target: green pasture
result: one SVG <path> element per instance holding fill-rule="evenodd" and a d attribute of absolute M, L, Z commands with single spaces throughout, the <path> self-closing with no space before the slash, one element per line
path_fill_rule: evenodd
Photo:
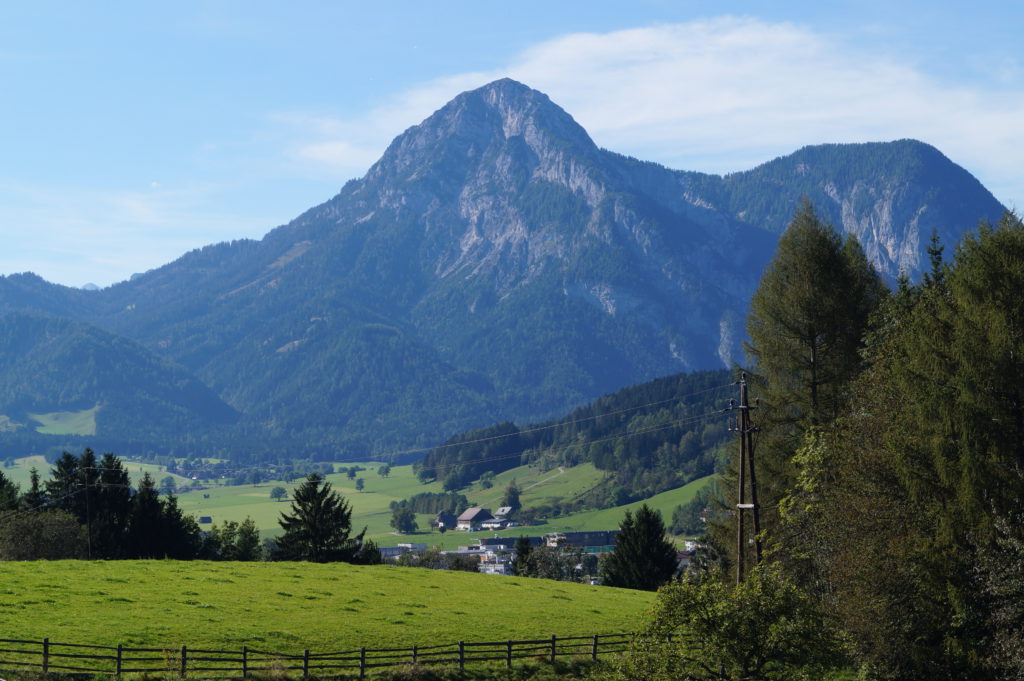
<path fill-rule="evenodd" d="M 28 417 L 40 424 L 36 429 L 38 433 L 60 435 L 78 435 L 91 436 L 96 434 L 96 415 L 100 408 L 97 404 L 94 408 L 78 411 L 63 411 L 37 414 L 29 412 Z"/>
<path fill-rule="evenodd" d="M 14 465 L 2 469 L 3 475 L 16 484 L 20 485 L 22 491 L 27 490 L 30 483 L 31 469 L 36 468 L 40 475 L 41 480 L 45 482 L 49 477 L 51 466 L 41 454 L 14 459 Z M 158 485 L 168 474 L 164 466 L 122 460 L 123 465 L 133 483 L 137 484 L 141 479 L 144 473 L 148 472 L 153 479 Z M 171 474 L 180 489 L 191 485 L 192 481 L 176 474 Z M 97 453 L 98 458 L 101 453 Z"/>
<path fill-rule="evenodd" d="M 0 637 L 104 645 L 122 644 L 145 647 L 238 648 L 242 645 L 283 652 L 344 650 L 361 647 L 394 647 L 465 641 L 486 641 L 633 631 L 653 601 L 653 593 L 544 580 L 387 566 L 293 563 L 226 563 L 159 561 L 45 561 L 4 563 L 0 568 Z"/>
<path fill-rule="evenodd" d="M 353 508 L 353 527 L 358 531 L 367 526 L 367 535 L 382 545 L 392 545 L 405 541 L 422 541 L 415 535 L 395 535 L 390 526 L 392 514 L 389 504 L 422 492 L 442 492 L 443 488 L 439 481 L 424 485 L 416 478 L 411 466 L 394 466 L 386 479 L 376 474 L 380 463 L 362 462 L 357 465 L 367 468 L 356 476 L 364 479 L 364 491 L 355 490 L 355 481 L 340 473 L 326 476 L 334 490 L 345 496 Z M 284 486 L 290 494 L 302 481 L 289 483 L 274 481 L 253 485 L 216 487 L 179 494 L 179 503 L 183 510 L 197 517 L 210 517 L 215 524 L 227 520 L 242 521 L 247 515 L 252 518 L 265 537 L 279 532 L 278 514 L 291 508 L 288 500 L 277 502 L 270 499 L 270 491 L 277 486 Z M 599 481 L 602 475 L 590 463 L 569 469 L 545 471 L 525 466 L 497 475 L 493 489 L 482 490 L 478 485 L 464 492 L 472 503 L 494 509 L 498 506 L 509 482 L 514 478 L 523 491 L 521 499 L 525 507 L 573 496 L 587 490 Z M 419 514 L 417 520 L 422 529 L 429 529 L 430 514 Z"/>
<path fill-rule="evenodd" d="M 594 511 L 587 511 L 553 519 L 546 524 L 511 528 L 497 532 L 492 531 L 475 533 L 458 531 L 450 531 L 443 534 L 436 532 L 422 532 L 411 535 L 403 535 L 405 541 L 422 543 L 447 549 L 451 549 L 472 544 L 474 539 L 483 537 L 504 536 L 517 537 L 521 535 L 534 536 L 557 532 L 609 530 L 618 528 L 627 509 L 634 512 L 644 503 L 656 510 L 660 511 L 667 525 L 670 521 L 674 507 L 690 501 L 699 490 L 714 480 L 715 476 L 710 476 L 693 481 L 682 487 L 656 495 L 647 500 L 613 508 Z"/>

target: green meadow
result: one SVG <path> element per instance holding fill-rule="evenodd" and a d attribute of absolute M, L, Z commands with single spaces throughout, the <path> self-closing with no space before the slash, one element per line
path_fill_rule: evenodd
<path fill-rule="evenodd" d="M 367 468 L 357 476 L 364 479 L 364 490 L 356 491 L 355 482 L 339 472 L 326 477 L 334 489 L 346 497 L 353 509 L 353 528 L 357 532 L 367 527 L 367 536 L 384 547 L 406 542 L 422 543 L 447 549 L 470 544 L 475 538 L 498 535 L 517 536 L 524 534 L 534 535 L 555 532 L 616 529 L 623 518 L 625 510 L 635 510 L 643 502 L 597 511 L 588 511 L 553 519 L 544 525 L 512 528 L 498 533 L 492 531 L 475 533 L 430 531 L 431 514 L 418 514 L 419 533 L 397 535 L 390 526 L 392 514 L 389 504 L 422 492 L 442 492 L 442 483 L 421 484 L 410 466 L 394 466 L 386 479 L 377 474 L 378 462 L 362 462 L 357 465 Z M 175 475 L 180 508 L 199 519 L 208 517 L 216 524 L 252 517 L 264 537 L 276 535 L 280 530 L 278 523 L 280 513 L 290 511 L 290 500 L 275 501 L 270 498 L 271 489 L 284 486 L 290 495 L 301 482 L 272 481 L 256 485 L 220 486 L 190 490 L 191 480 Z M 534 467 L 522 466 L 497 475 L 491 488 L 485 489 L 478 483 L 461 492 L 474 504 L 495 510 L 500 504 L 507 487 L 514 479 L 521 490 L 521 501 L 526 508 L 571 500 L 583 494 L 602 480 L 604 474 L 588 463 L 570 468 L 560 468 L 544 471 Z M 661 512 L 666 522 L 670 520 L 673 508 L 690 500 L 698 490 L 713 480 L 711 476 L 649 498 L 645 503 Z M 30 469 L 36 466 L 45 480 L 49 467 L 41 456 L 19 458 L 13 467 L 2 469 L 5 475 L 24 489 L 28 486 Z M 161 466 L 125 461 L 124 466 L 135 483 L 147 472 L 158 482 L 169 474 Z M 202 523 L 201 528 L 209 529 L 210 524 Z"/>
<path fill-rule="evenodd" d="M 239 649 L 242 645 L 283 652 L 322 651 L 368 647 L 396 647 L 465 641 L 486 641 L 633 631 L 653 601 L 653 593 L 544 580 L 386 566 L 295 563 L 227 563 L 160 561 L 57 561 L 4 563 L 0 569 L 0 637 L 61 642 L 172 648 L 180 646 Z"/>
<path fill-rule="evenodd" d="M 20 485 L 22 490 L 27 490 L 30 483 L 31 469 L 36 467 L 43 482 L 48 479 L 51 466 L 41 454 L 15 459 L 13 466 L 2 468 L 3 475 L 16 484 Z M 164 467 L 153 464 L 142 463 L 131 461 L 123 461 L 123 465 L 133 483 L 138 483 L 147 471 L 158 485 L 168 474 Z M 178 475 L 171 474 L 179 488 L 190 485 L 192 481 Z"/>
<path fill-rule="evenodd" d="M 64 435 L 79 435 L 90 436 L 96 434 L 96 415 L 100 408 L 98 404 L 94 408 L 78 411 L 67 411 L 35 414 L 30 412 L 27 417 L 41 425 L 36 427 L 36 431 L 43 434 Z"/>

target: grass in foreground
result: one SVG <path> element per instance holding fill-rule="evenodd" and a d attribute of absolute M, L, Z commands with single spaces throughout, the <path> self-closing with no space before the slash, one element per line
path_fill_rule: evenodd
<path fill-rule="evenodd" d="M 0 637 L 104 645 L 219 647 L 238 649 L 242 644 L 281 652 L 421 645 L 460 641 L 484 641 L 621 632 L 636 629 L 655 596 L 651 593 L 533 579 L 383 566 L 320 565 L 305 563 L 220 563 L 161 561 L 61 562 L 0 563 Z"/>

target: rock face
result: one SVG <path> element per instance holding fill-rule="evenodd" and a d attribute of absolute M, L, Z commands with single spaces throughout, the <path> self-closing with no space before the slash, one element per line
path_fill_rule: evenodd
<path fill-rule="evenodd" d="M 885 276 L 920 273 L 924 247 L 934 228 L 948 245 L 982 219 L 997 219 L 1003 209 L 977 181 L 934 149 L 918 142 L 810 147 L 747 172 L 724 177 L 671 170 L 599 149 L 571 117 L 539 92 L 508 79 L 460 95 L 422 123 L 401 134 L 363 178 L 349 182 L 338 195 L 261 239 L 209 246 L 115 287 L 87 292 L 53 286 L 25 274 L 0 280 L 0 308 L 77 317 L 139 342 L 189 369 L 242 414 L 247 432 L 297 439 L 312 447 L 378 450 L 431 442 L 453 432 L 505 418 L 539 419 L 632 383 L 685 370 L 715 367 L 739 361 L 747 303 L 784 227 L 805 195 L 842 231 L 855 234 Z"/>

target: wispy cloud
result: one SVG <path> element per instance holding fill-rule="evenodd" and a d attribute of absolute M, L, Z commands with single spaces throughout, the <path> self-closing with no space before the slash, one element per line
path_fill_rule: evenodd
<path fill-rule="evenodd" d="M 457 93 L 507 75 L 545 92 L 574 116 L 602 146 L 674 167 L 715 172 L 742 170 L 810 143 L 890 140 L 911 136 L 932 144 L 977 175 L 1004 202 L 1024 204 L 1024 175 L 1016 154 L 1024 145 L 1024 92 L 977 83 L 950 82 L 896 56 L 876 53 L 796 23 L 770 23 L 750 18 L 725 17 L 692 22 L 603 33 L 570 34 L 530 47 L 501 69 L 455 75 L 426 82 L 353 119 L 287 119 L 301 135 L 290 151 L 293 157 L 354 175 L 363 171 L 377 158 L 392 137 L 430 114 Z M 1001 63 L 993 82 L 1011 82 L 1016 63 Z"/>
<path fill-rule="evenodd" d="M 252 226 L 245 224 L 238 218 L 212 210 L 206 204 L 212 191 L 208 188 L 164 189 L 156 182 L 144 183 L 146 189 L 117 191 L 28 185 L 14 182 L 0 182 L 0 199 L 5 207 L 0 214 L 4 223 L 5 247 L 0 255 L 0 273 L 32 271 L 49 280 L 78 285 L 90 282 L 105 286 L 123 280 L 128 274 L 157 267 L 191 249 L 252 231 Z"/>

